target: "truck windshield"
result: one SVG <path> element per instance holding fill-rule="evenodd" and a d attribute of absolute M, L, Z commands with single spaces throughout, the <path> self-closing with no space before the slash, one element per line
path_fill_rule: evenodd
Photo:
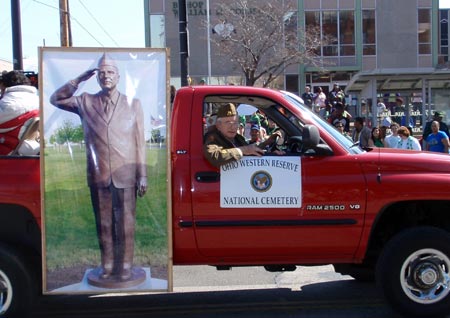
<path fill-rule="evenodd" d="M 315 114 L 305 105 L 300 97 L 290 92 L 282 91 L 285 98 L 292 104 L 301 109 L 302 113 L 310 117 L 311 123 L 317 126 L 326 131 L 344 147 L 351 153 L 357 154 L 365 151 L 355 144 L 350 138 L 343 135 L 338 131 L 331 125 L 320 117 Z"/>

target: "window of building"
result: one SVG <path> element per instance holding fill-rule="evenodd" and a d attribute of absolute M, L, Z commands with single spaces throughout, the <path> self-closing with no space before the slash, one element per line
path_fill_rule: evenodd
<path fill-rule="evenodd" d="M 375 14 L 375 10 L 363 10 L 362 15 L 363 47 L 363 55 L 376 55 L 376 37 Z"/>
<path fill-rule="evenodd" d="M 431 54 L 431 9 L 418 9 L 418 50 L 419 54 Z"/>
<path fill-rule="evenodd" d="M 354 16 L 353 11 L 339 11 L 339 21 L 340 19 L 339 27 L 340 25 L 339 32 L 340 55 L 347 56 L 355 56 L 355 31 Z"/>
<path fill-rule="evenodd" d="M 150 16 L 150 46 L 153 48 L 164 48 L 165 46 L 165 15 L 153 14 L 151 15 Z"/>
<path fill-rule="evenodd" d="M 325 35 L 332 37 L 334 39 L 331 44 L 323 47 L 323 56 L 338 56 L 338 18 L 337 11 L 322 11 L 322 25 L 321 32 Z"/>
<path fill-rule="evenodd" d="M 284 20 L 285 36 L 286 34 L 285 41 L 285 46 L 288 47 L 290 43 L 297 43 L 296 39 L 297 35 L 298 26 L 297 19 L 297 12 L 293 11 L 292 11 L 285 15 Z"/>
<path fill-rule="evenodd" d="M 441 64 L 447 62 L 448 62 L 449 50 L 448 16 L 449 11 L 447 10 L 440 10 L 439 13 L 439 22 L 440 20 L 439 27 L 439 63 Z"/>
<path fill-rule="evenodd" d="M 305 11 L 305 21 L 306 27 L 316 27 L 320 29 L 321 35 L 322 38 L 329 37 L 333 39 L 328 45 L 323 46 L 320 52 L 316 52 L 318 55 L 323 56 L 335 57 L 342 56 L 355 56 L 355 34 L 354 11 L 350 10 L 343 10 L 339 11 L 333 10 L 326 10 L 324 11 Z"/>
<path fill-rule="evenodd" d="M 316 11 L 306 11 L 305 14 L 305 24 L 308 29 L 308 27 L 320 29 L 320 13 Z M 321 48 L 317 48 L 314 53 L 320 56 L 322 55 L 321 50 Z"/>
<path fill-rule="evenodd" d="M 285 90 L 293 93 L 297 95 L 299 95 L 299 77 L 297 74 L 293 74 L 291 75 L 286 75 L 285 82 Z"/>
<path fill-rule="evenodd" d="M 154 13 L 152 14 L 158 13 L 163 14 L 165 11 L 165 5 L 164 0 L 150 0 L 149 2 L 149 6 L 150 12 Z"/>

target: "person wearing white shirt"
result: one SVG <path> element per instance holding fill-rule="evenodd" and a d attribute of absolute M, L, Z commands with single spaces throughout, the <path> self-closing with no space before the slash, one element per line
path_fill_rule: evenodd
<path fill-rule="evenodd" d="M 395 122 L 390 125 L 391 134 L 385 137 L 384 142 L 385 147 L 390 148 L 397 148 L 398 143 L 401 139 L 401 138 L 398 134 L 398 130 L 400 126 L 396 123 Z"/>
<path fill-rule="evenodd" d="M 317 92 L 314 96 L 313 99 L 315 107 L 314 108 L 315 112 L 318 113 L 320 117 L 325 118 L 327 117 L 326 101 L 327 97 L 323 91 L 321 87 L 317 87 Z"/>
<path fill-rule="evenodd" d="M 0 100 L 0 124 L 8 121 L 30 111 L 39 109 L 39 97 L 37 94 L 37 89 L 31 85 L 29 80 L 21 71 L 12 71 L 1 75 L 4 88 L 2 97 Z"/>
<path fill-rule="evenodd" d="M 379 117 L 383 117 L 387 115 L 387 109 L 384 103 L 379 98 L 377 105 L 377 116 Z"/>
<path fill-rule="evenodd" d="M 7 155 L 16 154 L 17 147 L 22 141 L 22 134 L 25 130 L 25 126 L 39 116 L 39 97 L 37 93 L 37 89 L 31 85 L 30 81 L 23 72 L 15 70 L 1 73 L 0 86 L 1 93 L 0 106 L 0 155 Z M 39 153 L 39 146 L 34 150 Z"/>
<path fill-rule="evenodd" d="M 401 149 L 413 150 L 422 151 L 420 143 L 417 138 L 414 137 L 410 135 L 410 132 L 408 128 L 404 126 L 401 126 L 398 130 L 398 135 L 399 135 L 401 139 L 398 143 L 396 148 Z"/>

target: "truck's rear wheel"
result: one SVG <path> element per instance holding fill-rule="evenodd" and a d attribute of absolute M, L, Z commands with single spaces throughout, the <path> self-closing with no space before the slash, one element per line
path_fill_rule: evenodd
<path fill-rule="evenodd" d="M 3 245 L 0 245 L 0 317 L 6 317 L 10 318 L 15 317 L 26 317 L 32 303 L 35 288 L 33 279 L 34 275 L 29 270 L 24 257 L 20 254 Z"/>
<path fill-rule="evenodd" d="M 426 227 L 405 230 L 395 237 L 388 243 L 379 259 L 376 272 L 377 280 L 384 293 L 388 302 L 397 310 L 409 316 L 446 316 L 450 311 L 450 233 L 437 228 Z"/>

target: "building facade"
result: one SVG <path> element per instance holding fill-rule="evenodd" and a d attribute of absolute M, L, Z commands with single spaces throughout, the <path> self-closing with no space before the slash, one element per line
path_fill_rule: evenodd
<path fill-rule="evenodd" d="M 11 71 L 13 68 L 13 64 L 9 61 L 5 61 L 7 60 L 0 59 L 0 72 L 3 71 Z"/>
<path fill-rule="evenodd" d="M 438 110 L 446 114 L 445 121 L 450 121 L 450 75 L 448 59 L 449 51 L 448 10 L 439 10 L 439 0 L 289 0 L 295 9 L 297 27 L 318 26 L 321 33 L 333 36 L 336 41 L 319 49 L 318 57 L 325 70 L 307 65 L 290 65 L 275 84 L 276 88 L 288 90 L 301 96 L 307 84 L 314 89 L 320 86 L 327 93 L 336 81 L 346 92 L 348 108 L 353 115 L 365 116 L 372 125 L 380 124 L 381 120 L 377 113 L 377 101 L 383 102 L 391 112 L 390 116 L 406 116 L 408 120 L 414 118 L 413 129 L 416 134 L 420 134 L 424 122 L 430 118 L 433 111 Z M 202 80 L 212 84 L 242 84 L 242 77 L 238 70 L 232 68 L 226 58 L 220 55 L 210 44 L 212 36 L 218 36 L 213 31 L 215 25 L 221 21 L 219 3 L 226 2 L 232 4 L 234 0 L 187 0 L 189 52 L 189 75 L 194 84 Z M 152 47 L 170 47 L 172 83 L 178 87 L 180 82 L 180 70 L 178 9 L 178 0 L 145 0 L 147 33 L 146 44 Z M 401 97 L 406 105 L 404 114 L 395 114 L 395 97 Z M 361 106 L 364 99 L 366 106 Z"/>

